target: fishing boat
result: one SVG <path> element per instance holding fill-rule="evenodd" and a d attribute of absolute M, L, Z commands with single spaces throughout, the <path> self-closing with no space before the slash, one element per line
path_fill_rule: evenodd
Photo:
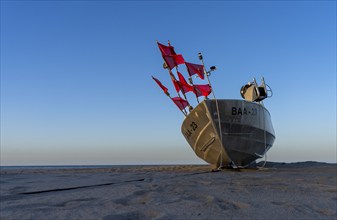
<path fill-rule="evenodd" d="M 216 99 L 209 79 L 210 73 L 216 69 L 213 65 L 208 72 L 205 69 L 201 53 L 198 54 L 202 64 L 192 64 L 185 61 L 181 55 L 177 55 L 171 45 L 167 46 L 157 43 L 164 59 L 164 67 L 168 70 L 179 97 L 171 97 L 166 87 L 162 85 L 160 81 L 153 77 L 156 82 L 171 99 L 183 113 L 185 117 L 181 127 L 181 131 L 186 140 L 198 157 L 210 164 L 219 169 L 228 167 L 237 168 L 247 167 L 254 163 L 257 159 L 263 158 L 267 152 L 272 146 L 275 139 L 275 135 L 269 111 L 263 106 L 263 100 L 271 96 L 272 92 L 270 88 L 265 82 L 264 78 L 261 79 L 261 85 L 258 85 L 255 79 L 241 87 L 240 93 L 243 99 Z M 178 81 L 171 70 L 181 64 L 185 64 L 190 75 L 189 84 L 177 69 Z M 191 76 L 196 74 L 203 80 L 205 75 L 209 83 L 205 85 L 194 85 Z M 188 101 L 186 95 L 187 91 L 195 93 L 198 102 L 196 106 L 192 107 Z M 203 95 L 206 98 L 200 102 L 198 98 Z M 213 98 L 207 98 L 212 92 Z M 184 98 L 180 97 L 181 92 Z"/>

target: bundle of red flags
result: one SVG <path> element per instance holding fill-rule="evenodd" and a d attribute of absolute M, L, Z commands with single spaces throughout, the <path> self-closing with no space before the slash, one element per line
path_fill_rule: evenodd
<path fill-rule="evenodd" d="M 169 68 L 169 72 L 171 79 L 178 94 L 179 94 L 180 90 L 184 95 L 185 99 L 181 98 L 180 96 L 171 98 L 167 88 L 164 86 L 162 84 L 159 80 L 152 76 L 158 85 L 163 90 L 165 94 L 169 96 L 171 99 L 177 106 L 181 110 L 183 110 L 190 105 L 186 99 L 185 94 L 189 92 L 193 92 L 196 96 L 196 97 L 203 96 L 207 97 L 212 91 L 211 86 L 207 84 L 205 85 L 193 85 L 191 80 L 192 86 L 187 82 L 182 74 L 177 70 L 178 80 L 176 79 L 171 70 L 175 67 L 181 64 L 185 64 L 189 75 L 191 77 L 196 74 L 202 79 L 204 79 L 205 70 L 203 65 L 195 64 L 186 62 L 181 54 L 176 54 L 174 47 L 169 44 L 168 46 L 162 44 L 157 42 L 159 48 L 162 56 L 168 68 Z M 183 112 L 186 116 L 186 110 L 185 113 Z"/>

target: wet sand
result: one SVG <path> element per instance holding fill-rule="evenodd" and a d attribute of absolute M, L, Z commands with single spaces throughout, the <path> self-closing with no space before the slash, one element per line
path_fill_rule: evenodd
<path fill-rule="evenodd" d="M 49 169 L 1 169 L 0 190 L 0 220 L 13 219 L 101 219 L 105 220 L 118 219 L 246 219 L 337 219 L 337 188 L 336 183 L 337 165 L 313 162 L 291 163 L 269 163 L 262 169 L 223 170 L 219 172 L 211 172 L 211 167 L 206 165 L 148 166 L 132 166 L 105 168 Z"/>

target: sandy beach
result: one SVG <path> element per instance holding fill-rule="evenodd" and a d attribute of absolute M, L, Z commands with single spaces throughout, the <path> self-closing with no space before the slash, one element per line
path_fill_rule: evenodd
<path fill-rule="evenodd" d="M 0 220 L 13 219 L 97 219 L 107 220 L 116 219 L 269 219 L 337 219 L 337 189 L 336 185 L 337 165 L 332 164 L 312 162 L 292 163 L 269 163 L 262 169 L 224 170 L 220 172 L 211 172 L 211 167 L 206 165 L 148 166 L 129 166 L 97 168 L 55 169 L 1 169 L 0 210 Z"/>

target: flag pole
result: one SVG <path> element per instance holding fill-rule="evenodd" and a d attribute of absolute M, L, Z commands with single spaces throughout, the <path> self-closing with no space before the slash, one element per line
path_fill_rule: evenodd
<path fill-rule="evenodd" d="M 180 90 L 182 93 L 186 101 L 188 101 L 188 99 L 187 98 L 185 92 L 184 92 L 182 87 L 180 83 L 178 83 L 178 85 L 180 89 Z M 193 108 L 189 103 L 189 101 L 188 104 L 190 113 Z M 176 81 L 177 81 L 171 70 L 168 71 L 170 71 L 170 75 L 171 73 Z M 178 73 L 178 66 L 176 66 L 176 70 Z"/>
<path fill-rule="evenodd" d="M 179 82 L 178 84 L 179 88 L 183 95 L 186 101 L 188 101 L 188 100 Z M 169 72 L 171 76 L 171 78 L 172 76 L 174 80 L 177 81 L 174 75 L 169 67 L 168 68 Z M 189 110 L 190 112 L 192 108 L 193 108 L 189 103 L 188 107 L 189 105 Z M 174 66 L 176 67 L 176 71 L 178 72 L 178 65 Z M 169 39 L 168 41 L 168 45 L 171 46 Z M 178 93 L 179 95 L 179 92 Z"/>
<path fill-rule="evenodd" d="M 188 100 L 179 82 L 178 84 L 179 88 L 183 95 L 186 101 L 188 101 Z M 168 66 L 169 65 L 165 65 L 169 68 L 168 69 L 171 76 L 171 78 L 172 76 L 174 80 L 177 81 L 174 75 Z M 193 110 L 193 108 L 189 103 L 188 107 L 189 105 L 189 110 L 190 112 L 192 108 Z M 178 65 L 174 66 L 176 67 L 176 71 L 178 72 Z M 168 41 L 168 45 L 171 46 L 169 39 Z M 197 99 L 197 100 L 199 104 L 198 96 Z M 195 91 L 194 87 L 193 88 Z M 179 91 L 178 94 L 179 96 Z"/>
<path fill-rule="evenodd" d="M 208 72 L 206 71 L 204 63 L 202 54 L 199 51 L 198 55 L 199 59 L 201 62 L 203 66 L 204 70 L 204 74 L 206 75 L 208 82 L 211 87 L 211 90 L 216 104 L 216 108 L 218 117 L 218 123 L 220 136 L 221 144 L 223 144 L 222 139 L 222 133 L 221 124 L 220 113 L 217 99 L 216 99 L 213 88 L 210 81 L 209 76 L 210 72 L 215 70 L 216 68 L 214 67 L 213 69 L 211 66 L 211 70 Z M 220 166 L 219 168 L 223 167 L 223 159 L 222 150 L 224 149 L 221 149 L 220 153 L 220 157 L 221 161 Z"/>
<path fill-rule="evenodd" d="M 189 78 L 188 78 L 190 83 L 192 84 L 194 92 L 196 96 L 197 101 L 199 104 L 199 101 L 196 89 L 195 90 L 194 84 L 192 78 L 192 77 L 189 73 Z"/>
<path fill-rule="evenodd" d="M 161 84 L 161 82 L 159 80 L 152 76 L 152 78 L 163 91 L 171 100 L 172 101 L 175 103 L 173 99 L 171 98 L 170 93 L 169 93 L 167 88 Z M 185 116 L 186 118 L 187 113 L 183 111 L 178 107 L 180 110 Z"/>
<path fill-rule="evenodd" d="M 172 80 L 176 81 L 175 82 L 177 81 L 175 77 L 169 67 L 164 60 L 164 68 L 168 69 L 169 74 Z M 179 98 L 181 98 L 180 94 L 181 93 L 177 92 Z M 187 115 L 187 111 L 184 109 L 185 116 Z M 181 89 L 181 87 L 179 83 L 178 84 L 180 91 Z M 184 96 L 186 101 L 188 101 L 186 98 L 185 94 Z M 190 105 L 189 106 L 190 108 Z"/>
<path fill-rule="evenodd" d="M 185 109 L 182 110 L 178 107 L 182 113 L 183 113 L 186 118 L 187 115 L 187 111 L 186 113 Z M 171 100 L 173 102 L 174 102 L 171 97 L 169 93 L 167 93 L 169 92 L 165 93 Z M 183 112 L 183 110 L 184 110 L 184 111 Z"/>
<path fill-rule="evenodd" d="M 166 62 L 164 58 L 164 62 L 163 67 L 164 69 L 168 69 L 168 71 L 172 81 L 177 82 L 177 81 L 170 68 Z M 185 108 L 183 111 L 186 117 L 187 113 L 186 109 Z M 180 99 L 181 97 L 179 91 L 178 90 L 177 94 Z M 168 44 L 171 48 L 170 42 L 171 41 L 168 41 Z M 180 91 L 181 89 L 181 87 L 179 83 L 178 84 Z M 189 101 L 186 98 L 185 94 L 184 96 L 186 101 Z M 158 40 L 156 41 L 157 43 L 158 45 Z M 190 104 L 189 107 L 190 109 Z"/>

